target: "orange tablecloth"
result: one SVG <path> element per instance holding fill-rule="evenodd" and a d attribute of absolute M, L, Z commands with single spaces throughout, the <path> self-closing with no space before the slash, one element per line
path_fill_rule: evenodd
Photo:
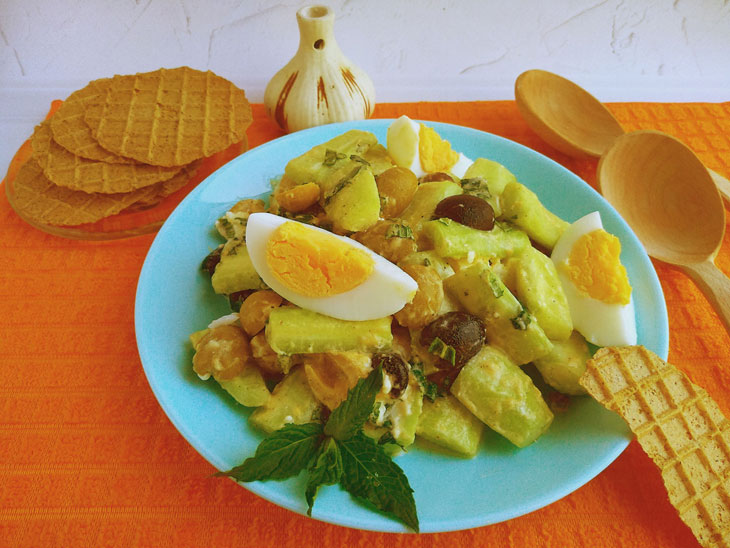
<path fill-rule="evenodd" d="M 669 504 L 659 474 L 635 441 L 599 476 L 564 499 L 528 515 L 496 525 L 452 533 L 413 535 L 379 534 L 330 525 L 281 509 L 227 480 L 210 477 L 214 470 L 175 430 L 156 401 L 146 381 L 136 350 L 133 322 L 133 303 L 138 275 L 153 235 L 102 243 L 72 241 L 38 232 L 16 216 L 2 193 L 0 199 L 0 366 L 3 381 L 0 387 L 0 547 L 95 546 L 214 547 L 391 546 L 445 547 L 466 546 L 539 547 L 689 547 L 698 545 Z M 727 415 L 730 411 L 730 338 L 704 298 L 688 278 L 666 265 L 655 263 L 667 300 L 670 325 L 670 358 L 716 398 Z M 710 168 L 730 176 L 730 104 L 662 104 L 624 103 L 608 105 L 626 129 L 654 128 L 670 132 L 690 145 Z M 544 153 L 594 185 L 596 160 L 573 160 L 542 142 L 524 123 L 513 102 L 378 104 L 374 116 L 389 118 L 405 114 L 417 118 L 454 123 L 501 135 Z M 252 147 L 281 135 L 256 104 L 249 139 Z M 730 273 L 730 244 L 726 240 L 716 264 Z"/>

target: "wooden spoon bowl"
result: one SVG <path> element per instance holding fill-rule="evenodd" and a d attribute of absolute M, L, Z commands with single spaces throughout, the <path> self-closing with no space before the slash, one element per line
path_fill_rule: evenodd
<path fill-rule="evenodd" d="M 542 70 L 530 70 L 520 74 L 515 83 L 515 95 L 518 108 L 528 124 L 539 136 L 560 151 L 575 157 L 599 157 L 606 151 L 616 138 L 625 132 L 620 124 L 607 108 L 597 99 L 585 90 L 571 81 L 555 74 Z"/>
<path fill-rule="evenodd" d="M 680 267 L 695 281 L 719 314 L 728 329 L 730 329 L 730 281 L 714 264 L 714 259 L 722 243 L 725 230 L 725 210 L 719 193 L 709 173 L 694 153 L 678 140 L 664 133 L 653 131 L 637 131 L 619 136 L 600 160 L 598 168 L 598 181 L 602 194 L 617 210 L 632 228 L 648 253 L 655 258 Z"/>
<path fill-rule="evenodd" d="M 624 131 L 621 125 L 607 108 L 595 97 L 573 82 L 556 74 L 541 70 L 536 69 L 523 72 L 515 81 L 515 97 L 518 108 L 528 125 L 544 140 L 558 150 L 572 157 L 600 157 Z M 711 177 L 725 199 L 730 203 L 730 181 L 716 172 L 709 170 Z"/>

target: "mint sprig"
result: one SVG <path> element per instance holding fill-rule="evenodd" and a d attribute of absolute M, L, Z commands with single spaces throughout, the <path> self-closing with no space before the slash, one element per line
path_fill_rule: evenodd
<path fill-rule="evenodd" d="M 228 476 L 242 482 L 273 480 L 281 480 L 296 476 L 303 470 L 307 468 L 323 439 L 323 429 L 320 423 L 309 423 L 301 425 L 289 424 L 265 438 L 259 445 L 254 456 L 247 459 L 240 465 L 226 472 L 218 472 L 217 476 Z"/>
<path fill-rule="evenodd" d="M 382 387 L 382 369 L 379 365 L 365 379 L 361 379 L 348 393 L 348 397 L 331 413 L 325 425 L 314 423 L 299 425 L 290 424 L 271 434 L 260 443 L 254 455 L 227 472 L 219 472 L 218 476 L 228 476 L 242 482 L 286 479 L 298 475 L 305 469 L 308 474 L 305 495 L 310 517 L 318 491 L 322 486 L 339 484 L 354 497 L 399 520 L 415 531 L 420 531 L 413 491 L 404 473 L 377 442 L 364 434 L 362 429 L 372 411 L 376 396 Z"/>

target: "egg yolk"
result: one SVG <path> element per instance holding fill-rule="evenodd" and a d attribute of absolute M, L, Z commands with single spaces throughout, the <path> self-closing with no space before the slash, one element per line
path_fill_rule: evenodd
<path fill-rule="evenodd" d="M 441 172 L 446 172 L 459 160 L 459 154 L 453 151 L 449 142 L 444 140 L 438 135 L 434 129 L 421 124 L 419 132 L 419 155 L 422 168 L 428 173 Z"/>
<path fill-rule="evenodd" d="M 366 280 L 374 269 L 374 261 L 366 252 L 342 241 L 336 236 L 318 231 L 297 223 L 287 221 L 274 230 L 266 245 L 266 261 L 273 275 L 285 286 L 301 295 L 309 297 L 324 297 L 339 294 L 354 288 Z"/>
<path fill-rule="evenodd" d="M 610 234 L 604 230 L 599 229 L 585 234 L 578 238 L 572 248 L 566 265 L 569 277 L 578 290 L 583 292 L 595 299 L 608 304 L 617 304 L 626 305 L 630 302 L 631 289 L 626 271 L 619 258 L 621 249 L 620 242 L 616 236 Z"/>

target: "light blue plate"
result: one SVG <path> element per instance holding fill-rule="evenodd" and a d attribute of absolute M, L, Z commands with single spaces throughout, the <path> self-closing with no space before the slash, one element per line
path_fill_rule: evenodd
<path fill-rule="evenodd" d="M 252 149 L 209 176 L 172 213 L 153 242 L 141 272 L 136 296 L 135 325 L 140 357 L 151 388 L 176 429 L 218 470 L 228 470 L 253 454 L 263 436 L 247 425 L 248 410 L 238 405 L 211 381 L 203 382 L 192 372 L 188 334 L 205 327 L 211 320 L 230 312 L 226 299 L 215 295 L 199 266 L 206 254 L 221 242 L 212 227 L 216 219 L 238 199 L 263 195 L 270 191 L 270 180 L 283 172 L 285 162 L 334 136 L 354 128 L 372 131 L 383 144 L 391 120 L 372 120 L 330 125 L 294 133 Z M 566 413 L 558 414 L 549 432 L 528 448 L 518 449 L 495 433 L 487 432 L 478 456 L 470 461 L 416 447 L 396 459 L 413 486 L 422 532 L 450 531 L 488 525 L 522 515 L 552 503 L 585 484 L 608 466 L 625 448 L 632 436 L 622 420 L 589 398 L 575 398 Z M 666 359 L 668 348 L 668 326 L 664 297 L 654 269 L 637 238 L 613 208 L 582 180 L 558 164 L 532 150 L 508 140 L 476 130 L 446 124 L 429 122 L 454 148 L 472 158 L 487 157 L 503 164 L 536 193 L 549 209 L 570 222 L 592 211 L 600 210 L 606 229 L 620 238 L 623 247 L 622 256 L 634 290 L 639 342 Z M 312 517 L 323 521 L 361 529 L 390 532 L 407 531 L 398 523 L 359 504 L 338 487 L 324 487 L 316 500 Z M 306 512 L 302 477 L 290 481 L 246 484 L 246 488 L 269 501 L 299 513 Z"/>

